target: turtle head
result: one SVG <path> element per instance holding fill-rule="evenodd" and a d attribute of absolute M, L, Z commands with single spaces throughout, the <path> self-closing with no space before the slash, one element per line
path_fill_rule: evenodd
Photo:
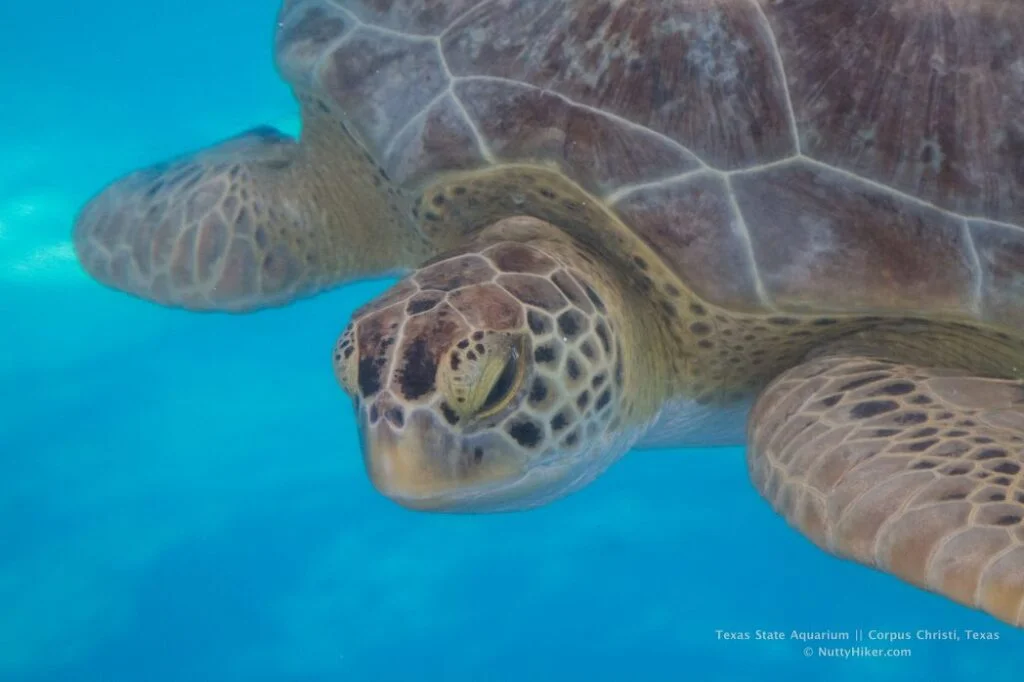
<path fill-rule="evenodd" d="M 631 445 L 621 399 L 628 377 L 613 290 L 596 271 L 597 263 L 583 258 L 569 240 L 525 239 L 540 220 L 517 218 L 499 224 L 472 247 L 435 258 L 356 313 L 334 348 L 334 372 L 356 407 L 365 464 L 376 489 L 406 507 L 440 511 L 497 511 L 534 507 L 566 494 L 590 481 Z"/>

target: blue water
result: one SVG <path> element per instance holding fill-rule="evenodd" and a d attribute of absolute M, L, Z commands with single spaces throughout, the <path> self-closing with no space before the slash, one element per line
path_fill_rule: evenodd
<path fill-rule="evenodd" d="M 296 131 L 294 102 L 273 72 L 269 50 L 276 0 L 238 0 L 32 3 L 0 2 L 0 459 L 0 680 L 22 682 L 420 680 L 877 680 L 1019 680 L 1024 666 L 1024 634 L 878 573 L 830 558 L 775 517 L 747 482 L 743 451 L 735 449 L 632 453 L 589 489 L 540 511 L 487 517 L 430 516 L 403 511 L 375 494 L 363 474 L 350 406 L 332 378 L 328 351 L 353 309 L 389 284 L 363 283 L 283 309 L 248 316 L 196 315 L 157 308 L 94 285 L 77 267 L 68 237 L 74 211 L 97 187 L 121 173 L 265 122 Z M 718 640 L 715 630 L 976 630 L 999 633 L 999 641 L 910 642 L 910 657 L 848 660 L 804 658 L 800 642 Z"/>

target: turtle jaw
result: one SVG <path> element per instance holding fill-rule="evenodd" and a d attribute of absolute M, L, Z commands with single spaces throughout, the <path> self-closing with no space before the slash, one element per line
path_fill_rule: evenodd
<path fill-rule="evenodd" d="M 484 514 L 525 511 L 547 505 L 584 487 L 627 450 L 629 444 L 617 444 L 601 454 L 585 451 L 543 461 L 534 460 L 511 451 L 489 452 L 491 463 L 475 468 L 465 466 L 461 447 L 444 435 L 439 440 L 435 435 L 417 430 L 401 433 L 387 425 L 368 428 L 362 432 L 363 459 L 370 480 L 379 493 L 406 509 L 418 512 L 461 514 Z"/>
<path fill-rule="evenodd" d="M 401 428 L 383 419 L 372 425 L 364 410 L 359 417 L 363 461 L 370 480 L 379 493 L 408 509 L 418 511 L 466 513 L 489 512 L 522 508 L 521 498 L 529 496 L 529 490 L 522 487 L 528 477 L 529 461 L 523 454 L 502 446 L 501 440 L 482 437 L 489 442 L 463 436 L 439 423 L 429 411 L 416 411 Z"/>

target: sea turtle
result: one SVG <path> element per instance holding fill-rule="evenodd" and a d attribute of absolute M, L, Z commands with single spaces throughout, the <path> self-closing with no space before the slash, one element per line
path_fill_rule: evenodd
<path fill-rule="evenodd" d="M 496 512 L 537 506 L 581 488 L 632 447 L 747 444 L 749 473 L 756 488 L 787 521 L 826 551 L 878 568 L 1016 625 L 1024 625 L 1024 17 L 1024 3 L 989 0 L 286 0 L 276 25 L 275 62 L 302 105 L 300 141 L 265 127 L 115 181 L 82 209 L 73 232 L 80 263 L 100 282 L 161 304 L 197 310 L 242 311 L 283 304 L 359 277 L 397 272 L 405 279 L 357 312 L 332 350 L 335 373 L 357 410 L 366 469 L 378 490 L 411 509 Z"/>

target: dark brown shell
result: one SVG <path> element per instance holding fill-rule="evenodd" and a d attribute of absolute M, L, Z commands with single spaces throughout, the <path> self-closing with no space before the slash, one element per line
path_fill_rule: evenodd
<path fill-rule="evenodd" d="M 553 166 L 607 204 L 675 268 L 681 279 L 707 300 L 728 306 L 841 311 L 869 310 L 967 314 L 1002 324 L 1024 324 L 1024 1 L 989 0 L 286 0 L 276 43 L 278 68 L 294 86 L 335 102 L 395 182 L 419 188 L 444 171 L 473 169 L 503 162 L 539 162 Z"/>

